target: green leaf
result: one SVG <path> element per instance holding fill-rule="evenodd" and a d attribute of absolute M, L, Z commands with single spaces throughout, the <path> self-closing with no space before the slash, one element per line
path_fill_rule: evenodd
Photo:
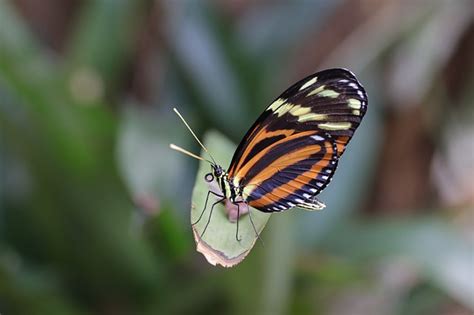
<path fill-rule="evenodd" d="M 205 233 L 201 240 L 200 236 L 205 228 L 208 220 L 211 206 L 216 200 L 211 194 L 207 206 L 206 211 L 200 221 L 192 227 L 197 245 L 197 250 L 205 256 L 209 263 L 214 265 L 219 264 L 225 267 L 230 267 L 235 265 L 242 261 L 250 251 L 258 238 L 247 214 L 241 217 L 239 221 L 239 231 L 240 241 L 236 241 L 236 223 L 230 222 L 227 216 L 227 212 L 225 206 L 221 203 L 217 204 L 214 208 L 210 222 Z M 201 161 L 200 163 L 192 198 L 191 215 L 191 222 L 196 222 L 201 214 L 205 204 L 207 194 L 210 188 L 208 183 L 204 179 L 205 175 L 211 171 L 210 165 L 205 161 Z M 205 135 L 204 142 L 206 146 L 216 160 L 224 166 L 229 164 L 236 147 L 220 134 L 216 132 L 210 132 Z M 253 208 L 249 208 L 251 217 L 254 223 L 256 231 L 260 234 L 269 219 L 270 215 L 259 211 Z M 204 152 L 203 157 L 209 158 Z"/>

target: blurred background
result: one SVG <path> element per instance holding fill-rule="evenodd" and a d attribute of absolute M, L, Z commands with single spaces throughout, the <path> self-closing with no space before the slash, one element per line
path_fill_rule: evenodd
<path fill-rule="evenodd" d="M 378 1 L 374 0 L 340 1 L 279 1 L 235 0 L 231 1 L 125 0 L 0 0 L 0 314 L 246 314 L 413 315 L 417 314 L 468 315 L 474 311 L 474 3 L 470 1 Z M 198 153 L 200 149 L 170 108 L 177 106 L 200 136 L 213 128 L 237 143 L 262 110 L 289 85 L 313 72 L 331 67 L 345 67 L 354 71 L 369 93 L 369 110 L 345 154 L 331 185 L 319 197 L 328 207 L 318 214 L 295 210 L 272 216 L 263 235 L 265 246 L 257 243 L 247 259 L 232 269 L 213 267 L 196 251 L 189 220 L 190 200 L 198 162 L 168 149 L 170 141 Z"/>

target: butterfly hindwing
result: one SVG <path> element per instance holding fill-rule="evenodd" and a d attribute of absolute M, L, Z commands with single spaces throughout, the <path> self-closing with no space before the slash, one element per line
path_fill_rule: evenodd
<path fill-rule="evenodd" d="M 272 144 L 262 158 L 256 157 L 257 160 L 250 162 L 254 166 L 249 169 L 246 179 L 241 183 L 244 187 L 243 196 L 251 206 L 266 212 L 282 211 L 295 206 L 302 206 L 308 208 L 319 205 L 314 198 L 329 182 L 337 166 L 338 157 L 335 144 L 331 140 L 330 135 L 322 136 L 314 132 L 302 132 Z"/>

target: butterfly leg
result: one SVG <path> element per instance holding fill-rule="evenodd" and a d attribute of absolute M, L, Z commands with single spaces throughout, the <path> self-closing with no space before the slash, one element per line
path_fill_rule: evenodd
<path fill-rule="evenodd" d="M 220 195 L 210 190 L 209 190 L 206 198 L 204 207 L 199 217 L 196 221 L 192 223 L 193 226 L 197 224 L 201 219 L 206 209 L 209 197 L 211 193 L 220 198 L 222 198 L 224 197 Z"/>
<path fill-rule="evenodd" d="M 264 243 L 260 236 L 260 234 L 258 233 L 254 223 L 251 216 L 251 211 L 250 206 L 248 210 L 249 219 L 256 235 L 258 239 L 259 239 L 262 244 L 263 246 L 264 244 Z"/>
<path fill-rule="evenodd" d="M 205 227 L 203 231 L 200 236 L 201 240 L 207 229 L 211 219 L 213 210 L 215 206 L 216 205 L 226 199 L 224 198 L 222 198 L 213 203 L 211 207 L 209 216 Z"/>
<path fill-rule="evenodd" d="M 236 234 L 235 236 L 237 241 L 239 242 L 242 240 L 240 239 L 239 238 L 239 229 L 240 213 L 240 206 L 238 201 L 237 203 L 234 204 L 237 205 L 237 220 L 236 224 L 237 222 Z"/>

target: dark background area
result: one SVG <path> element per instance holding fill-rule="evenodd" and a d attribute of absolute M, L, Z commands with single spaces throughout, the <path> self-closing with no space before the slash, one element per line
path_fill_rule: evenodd
<path fill-rule="evenodd" d="M 472 1 L 373 1 L 267 1 L 245 0 L 222 1 L 46 0 L 0 0 L 0 314 L 322 314 L 347 315 L 414 314 L 469 315 L 474 309 L 474 186 L 474 6 Z M 231 269 L 212 267 L 195 249 L 189 219 L 190 199 L 198 162 L 168 149 L 171 141 L 198 153 L 200 149 L 170 108 L 177 106 L 200 136 L 214 128 L 237 143 L 262 110 L 290 84 L 313 72 L 332 67 L 345 67 L 355 72 L 369 94 L 369 110 L 342 160 L 331 185 L 319 197 L 328 207 L 317 214 L 294 210 L 272 216 L 262 236 L 266 246 L 258 244 L 241 264 Z"/>

